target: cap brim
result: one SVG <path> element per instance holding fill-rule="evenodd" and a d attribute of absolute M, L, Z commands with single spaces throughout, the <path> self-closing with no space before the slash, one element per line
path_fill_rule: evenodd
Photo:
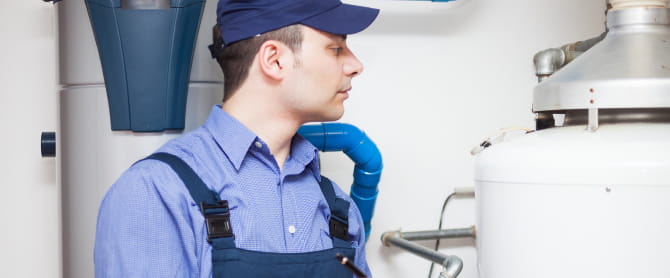
<path fill-rule="evenodd" d="M 379 13 L 378 9 L 371 8 L 347 4 L 343 4 L 332 9 L 301 21 L 300 23 L 322 31 L 334 34 L 343 35 L 353 34 L 362 31 L 372 24 Z"/>

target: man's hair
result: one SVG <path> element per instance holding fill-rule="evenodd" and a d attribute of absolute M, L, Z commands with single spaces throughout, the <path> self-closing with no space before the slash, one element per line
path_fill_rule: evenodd
<path fill-rule="evenodd" d="M 300 50 L 303 37 L 301 25 L 294 24 L 261 34 L 250 38 L 235 42 L 229 45 L 224 45 L 220 30 L 218 25 L 213 26 L 213 43 L 214 47 L 218 47 L 220 51 L 215 51 L 216 59 L 222 69 L 224 77 L 224 94 L 223 101 L 227 100 L 241 85 L 247 78 L 252 61 L 263 43 L 269 40 L 275 40 L 285 44 L 295 53 Z"/>

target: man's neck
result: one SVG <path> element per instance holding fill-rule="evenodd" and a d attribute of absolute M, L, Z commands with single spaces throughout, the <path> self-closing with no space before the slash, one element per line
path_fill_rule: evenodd
<path fill-rule="evenodd" d="M 301 124 L 300 122 L 281 115 L 282 114 L 271 107 L 264 107 L 262 103 L 255 102 L 251 105 L 247 105 L 243 99 L 237 98 L 231 98 L 222 105 L 222 109 L 242 123 L 266 143 L 271 153 L 274 157 L 280 169 L 283 169 L 284 162 L 286 161 L 291 151 L 291 145 L 292 139 Z"/>

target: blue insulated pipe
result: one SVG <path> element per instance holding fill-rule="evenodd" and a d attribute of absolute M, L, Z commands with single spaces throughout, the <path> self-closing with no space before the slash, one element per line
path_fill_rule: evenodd
<path fill-rule="evenodd" d="M 353 175 L 354 179 L 350 194 L 360 211 L 365 225 L 366 239 L 370 236 L 371 222 L 378 193 L 378 185 L 383 167 L 381 153 L 371 139 L 366 136 L 364 132 L 352 125 L 343 123 L 323 123 L 312 125 L 304 125 L 297 132 L 309 141 L 321 151 L 327 152 L 334 151 L 343 151 L 355 164 Z"/>

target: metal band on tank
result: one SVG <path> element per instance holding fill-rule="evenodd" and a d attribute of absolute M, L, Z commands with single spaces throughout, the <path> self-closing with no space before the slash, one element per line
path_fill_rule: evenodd
<path fill-rule="evenodd" d="M 171 0 L 121 0 L 121 8 L 126 10 L 131 9 L 169 9 L 171 6 Z"/>

